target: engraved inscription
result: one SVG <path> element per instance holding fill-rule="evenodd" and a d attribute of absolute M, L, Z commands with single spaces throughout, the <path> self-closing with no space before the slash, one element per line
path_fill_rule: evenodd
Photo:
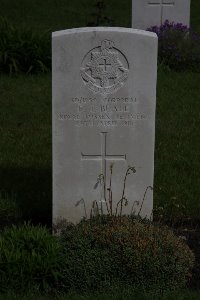
<path fill-rule="evenodd" d="M 133 103 L 137 102 L 137 99 L 133 97 L 106 97 L 102 99 L 102 100 L 107 103 Z M 84 104 L 91 103 L 99 103 L 98 99 L 94 98 L 80 97 L 73 97 L 72 99 L 72 103 Z"/>
<path fill-rule="evenodd" d="M 63 121 L 73 122 L 76 127 L 121 127 L 135 127 L 137 121 L 144 121 L 148 119 L 148 116 L 143 112 L 138 111 L 137 106 L 138 102 L 137 98 L 133 97 L 104 97 L 100 103 L 99 99 L 94 97 L 72 97 L 71 100 L 72 105 L 70 110 L 65 112 L 58 112 L 57 116 L 58 120 Z"/>
<path fill-rule="evenodd" d="M 91 50 L 87 53 L 83 60 L 81 68 L 81 74 L 84 84 L 92 91 L 103 95 L 110 94 L 120 89 L 124 84 L 128 76 L 129 71 L 129 67 L 127 59 L 121 51 L 114 47 L 114 42 L 108 40 L 104 40 L 99 47 Z"/>
<path fill-rule="evenodd" d="M 103 176 L 104 182 L 103 189 L 103 193 L 102 193 L 104 198 L 100 200 L 103 201 L 106 199 L 106 172 L 107 174 L 106 167 L 106 162 L 109 161 L 126 161 L 126 154 L 119 155 L 115 155 L 107 154 L 107 132 L 101 132 L 101 153 L 96 155 L 97 154 L 92 154 L 86 155 L 82 153 L 81 154 L 81 160 L 88 160 L 101 161 L 101 172 Z"/>

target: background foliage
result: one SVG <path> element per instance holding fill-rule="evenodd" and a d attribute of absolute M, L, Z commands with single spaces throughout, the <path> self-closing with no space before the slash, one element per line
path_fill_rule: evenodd
<path fill-rule="evenodd" d="M 32 73 L 45 72 L 50 71 L 51 67 L 51 50 L 50 36 L 47 32 L 43 33 L 36 33 L 32 30 L 25 27 L 22 29 L 18 29 L 11 25 L 6 19 L 1 17 L 0 20 L 0 33 L 1 31 L 0 40 L 0 68 L 1 72 L 6 73 L 19 73 L 23 72 L 27 74 Z"/>

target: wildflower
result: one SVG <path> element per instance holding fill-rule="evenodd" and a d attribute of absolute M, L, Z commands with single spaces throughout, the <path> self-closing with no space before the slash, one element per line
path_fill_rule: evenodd
<path fill-rule="evenodd" d="M 160 27 L 156 26 L 152 26 L 146 30 L 156 33 L 158 37 L 158 58 L 159 62 L 165 64 L 171 68 L 177 70 L 190 70 L 200 72 L 200 36 L 194 32 L 189 28 L 181 23 L 168 22 L 170 20 L 166 20 Z"/>

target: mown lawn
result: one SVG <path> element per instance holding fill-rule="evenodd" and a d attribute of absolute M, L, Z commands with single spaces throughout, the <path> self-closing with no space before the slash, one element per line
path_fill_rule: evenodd
<path fill-rule="evenodd" d="M 9 198 L 9 194 L 14 195 L 21 207 L 25 218 L 32 219 L 36 222 L 51 224 L 51 181 L 51 101 L 51 75 L 29 76 L 20 76 L 14 77 L 4 76 L 0 77 L 0 107 L 1 105 L 0 115 L 0 191 L 6 192 Z"/>
<path fill-rule="evenodd" d="M 63 29 L 81 27 L 87 26 L 87 24 L 95 19 L 92 15 L 95 11 L 95 0 L 47 0 L 43 1 L 37 0 L 1 0 L 0 5 L 0 15 L 5 16 L 17 26 L 30 26 L 30 27 L 40 31 L 49 29 L 52 31 Z M 131 0 L 125 0 L 121 1 L 117 0 L 105 0 L 106 7 L 105 14 L 109 16 L 113 21 L 112 26 L 131 27 Z"/>
<path fill-rule="evenodd" d="M 200 214 L 200 203 L 199 199 L 200 191 L 200 136 L 199 132 L 200 126 L 199 107 L 200 109 L 200 88 L 198 83 L 200 79 L 200 74 L 188 73 L 178 73 L 160 69 L 158 73 L 157 98 L 156 133 L 155 162 L 155 206 L 168 206 L 168 214 L 172 208 L 177 210 L 177 214 L 184 213 L 190 217 L 198 219 Z"/>
<path fill-rule="evenodd" d="M 106 294 L 76 295 L 71 294 L 67 295 L 63 295 L 51 296 L 49 295 L 45 296 L 35 295 L 37 294 L 18 295 L 14 294 L 0 295 L 0 300 L 162 300 L 199 300 L 200 298 L 200 293 L 199 291 L 195 291 L 181 290 L 183 291 L 179 291 L 167 293 L 162 296 L 157 296 L 154 294 L 142 293 L 136 294 L 128 293 L 115 293 L 115 292 L 108 294 L 104 295 Z"/>

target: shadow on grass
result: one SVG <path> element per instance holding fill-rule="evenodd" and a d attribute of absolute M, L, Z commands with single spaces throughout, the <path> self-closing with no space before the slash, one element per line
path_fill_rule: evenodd
<path fill-rule="evenodd" d="M 15 168 L 11 169 L 5 168 L 0 168 L 0 191 L 8 196 L 13 194 L 21 210 L 24 221 L 31 220 L 35 224 L 41 223 L 43 225 L 51 226 L 52 214 L 52 171 L 49 167 L 49 169 Z"/>

